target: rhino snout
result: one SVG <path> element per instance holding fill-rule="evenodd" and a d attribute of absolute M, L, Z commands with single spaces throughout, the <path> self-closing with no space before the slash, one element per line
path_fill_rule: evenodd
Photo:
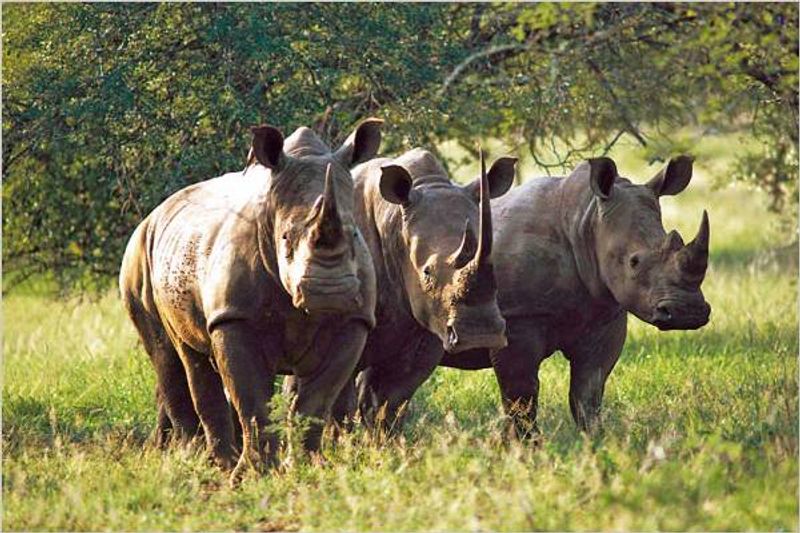
<path fill-rule="evenodd" d="M 346 313 L 358 310 L 363 303 L 360 291 L 360 282 L 354 274 L 334 277 L 319 277 L 305 276 L 301 278 L 294 296 L 294 305 L 310 314 L 319 313 Z"/>
<path fill-rule="evenodd" d="M 448 320 L 444 342 L 444 350 L 449 353 L 457 353 L 478 348 L 495 350 L 505 348 L 508 343 L 505 333 L 507 322 L 499 315 L 493 318 L 489 317 L 474 321 L 459 320 L 458 318 Z"/>
<path fill-rule="evenodd" d="M 660 300 L 654 307 L 653 314 L 650 322 L 661 330 L 686 330 L 697 329 L 705 325 L 709 322 L 711 309 L 710 305 L 703 300 L 696 302 L 686 303 L 674 300 Z"/>

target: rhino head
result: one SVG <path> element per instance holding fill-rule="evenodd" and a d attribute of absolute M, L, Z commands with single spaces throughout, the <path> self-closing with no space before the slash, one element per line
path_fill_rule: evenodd
<path fill-rule="evenodd" d="M 290 296 L 293 306 L 310 314 L 323 313 L 343 313 L 355 311 L 362 305 L 355 242 L 359 237 L 353 217 L 353 185 L 349 167 L 375 156 L 381 141 L 380 119 L 367 119 L 361 123 L 338 150 L 332 151 L 308 128 L 300 128 L 285 140 L 279 130 L 270 126 L 254 127 L 251 157 L 272 171 L 271 185 L 266 197 L 268 227 L 266 239 L 274 253 L 271 269 Z"/>
<path fill-rule="evenodd" d="M 440 338 L 445 351 L 455 353 L 478 347 L 496 349 L 506 346 L 505 323 L 497 303 L 497 292 L 491 256 L 492 234 L 490 199 L 504 194 L 513 183 L 515 158 L 506 157 L 498 159 L 487 173 L 481 151 L 481 176 L 472 183 L 462 187 L 452 183 L 435 157 L 427 151 L 415 149 L 381 168 L 380 191 L 384 200 L 402 207 L 402 248 L 406 255 L 399 260 L 404 289 L 411 311 L 417 322 Z"/>
<path fill-rule="evenodd" d="M 708 323 L 711 309 L 702 293 L 701 286 L 708 264 L 709 240 L 709 227 L 708 214 L 704 211 L 697 235 L 688 245 L 675 229 L 667 233 L 662 224 L 659 200 L 661 196 L 678 194 L 685 189 L 691 179 L 693 159 L 687 156 L 680 156 L 673 159 L 647 183 L 639 185 L 618 177 L 615 163 L 609 158 L 590 159 L 590 186 L 597 200 L 599 216 L 595 230 L 596 250 L 600 275 L 614 297 L 625 309 L 662 330 L 696 329 Z"/>

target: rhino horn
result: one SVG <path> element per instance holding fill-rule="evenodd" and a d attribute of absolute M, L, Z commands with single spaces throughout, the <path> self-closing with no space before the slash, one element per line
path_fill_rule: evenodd
<path fill-rule="evenodd" d="M 487 264 L 490 260 L 492 245 L 492 227 L 490 201 L 490 192 L 483 149 L 480 149 L 480 163 L 481 169 L 479 210 L 480 208 L 479 229 L 479 237 L 476 257 L 479 267 L 483 264 Z"/>
<path fill-rule="evenodd" d="M 324 191 L 320 198 L 316 201 L 320 206 L 318 211 L 316 225 L 317 235 L 316 244 L 319 246 L 334 246 L 338 241 L 343 232 L 341 220 L 339 216 L 337 207 L 334 181 L 332 175 L 332 169 L 331 164 L 328 164 L 326 171 Z"/>
<path fill-rule="evenodd" d="M 468 220 L 466 219 L 463 236 L 460 247 L 454 253 L 451 257 L 450 261 L 453 266 L 458 269 L 462 268 L 468 264 L 473 258 L 476 252 L 477 246 L 476 242 L 477 240 Z"/>
<path fill-rule="evenodd" d="M 704 272 L 707 266 L 708 259 L 710 231 L 707 211 L 704 210 L 702 220 L 697 235 L 686 247 L 688 255 L 687 269 L 692 272 L 699 273 Z"/>
<path fill-rule="evenodd" d="M 667 252 L 672 253 L 683 249 L 685 245 L 683 240 L 679 233 L 675 230 L 671 230 L 666 236 L 664 242 L 663 247 Z"/>

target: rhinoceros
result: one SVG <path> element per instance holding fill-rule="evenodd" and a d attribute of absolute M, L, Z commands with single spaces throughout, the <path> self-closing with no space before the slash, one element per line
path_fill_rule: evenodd
<path fill-rule="evenodd" d="M 383 420 L 392 420 L 398 409 L 437 366 L 445 351 L 455 354 L 474 348 L 499 349 L 506 345 L 506 324 L 500 313 L 491 257 L 492 241 L 490 199 L 503 195 L 513 183 L 516 158 L 500 157 L 487 173 L 482 150 L 480 155 L 481 175 L 465 187 L 453 183 L 436 157 L 427 150 L 416 148 L 395 159 L 374 159 L 355 168 L 355 218 L 364 235 L 376 269 L 378 292 L 376 312 L 378 325 L 369 335 L 359 368 L 357 403 L 364 420 L 371 425 L 380 409 L 385 409 Z M 352 400 L 342 399 L 345 411 L 352 410 Z M 353 388 L 343 391 L 343 397 L 356 395 Z"/>
<path fill-rule="evenodd" d="M 687 245 L 675 229 L 667 234 L 662 225 L 659 197 L 681 193 L 691 180 L 693 159 L 685 155 L 670 160 L 665 168 L 643 185 L 618 176 L 614 161 L 602 157 L 582 163 L 567 178 L 544 178 L 532 180 L 492 203 L 495 222 L 493 257 L 498 287 L 498 301 L 507 325 L 508 346 L 497 351 L 475 350 L 461 354 L 445 354 L 441 365 L 465 369 L 494 368 L 505 408 L 521 437 L 537 433 L 535 422 L 539 387 L 538 368 L 542 361 L 559 349 L 570 362 L 569 406 L 577 426 L 586 431 L 596 425 L 607 379 L 621 353 L 626 337 L 628 312 L 662 330 L 701 328 L 709 321 L 710 307 L 700 290 L 708 264 L 709 222 L 705 211 L 696 238 Z"/>
<path fill-rule="evenodd" d="M 276 374 L 295 374 L 298 384 L 297 413 L 323 419 L 360 358 L 368 333 L 375 323 L 375 275 L 369 251 L 353 217 L 353 185 L 349 167 L 375 156 L 380 143 L 380 120 L 367 118 L 338 150 L 332 152 L 310 128 L 299 128 L 285 140 L 279 130 L 270 126 L 254 127 L 251 152 L 256 165 L 184 188 L 161 203 L 134 231 L 123 258 L 120 277 L 121 297 L 157 372 L 158 392 L 174 432 L 187 439 L 198 431 L 198 415 L 211 454 L 223 468 L 233 468 L 232 482 L 250 465 L 262 465 L 271 457 L 277 443 L 268 426 L 267 406 Z M 227 393 L 242 425 L 242 450 L 237 462 Z M 305 437 L 305 446 L 312 451 L 319 446 L 320 425 L 315 423 Z"/>

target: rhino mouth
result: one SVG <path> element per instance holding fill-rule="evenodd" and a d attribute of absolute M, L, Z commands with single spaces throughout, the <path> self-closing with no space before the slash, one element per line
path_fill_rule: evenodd
<path fill-rule="evenodd" d="M 321 292 L 335 293 L 358 288 L 358 279 L 355 275 L 349 274 L 347 275 L 334 277 L 316 276 L 303 276 L 300 281 L 301 288 L 302 287 Z"/>
<path fill-rule="evenodd" d="M 662 300 L 656 303 L 651 319 L 648 321 L 662 331 L 675 330 L 693 330 L 704 326 L 709 322 L 711 309 L 710 305 L 704 301 L 701 303 L 689 306 L 682 302 L 674 300 Z"/>
<path fill-rule="evenodd" d="M 294 306 L 308 313 L 342 313 L 355 311 L 363 304 L 360 292 L 360 283 L 357 277 L 353 275 L 334 277 L 302 276 L 294 300 Z"/>
<path fill-rule="evenodd" d="M 453 354 L 477 348 L 496 350 L 506 347 L 508 343 L 505 333 L 505 321 L 501 319 L 490 325 L 484 324 L 480 327 L 470 327 L 452 320 L 448 323 L 443 341 L 443 347 L 446 352 Z"/>

